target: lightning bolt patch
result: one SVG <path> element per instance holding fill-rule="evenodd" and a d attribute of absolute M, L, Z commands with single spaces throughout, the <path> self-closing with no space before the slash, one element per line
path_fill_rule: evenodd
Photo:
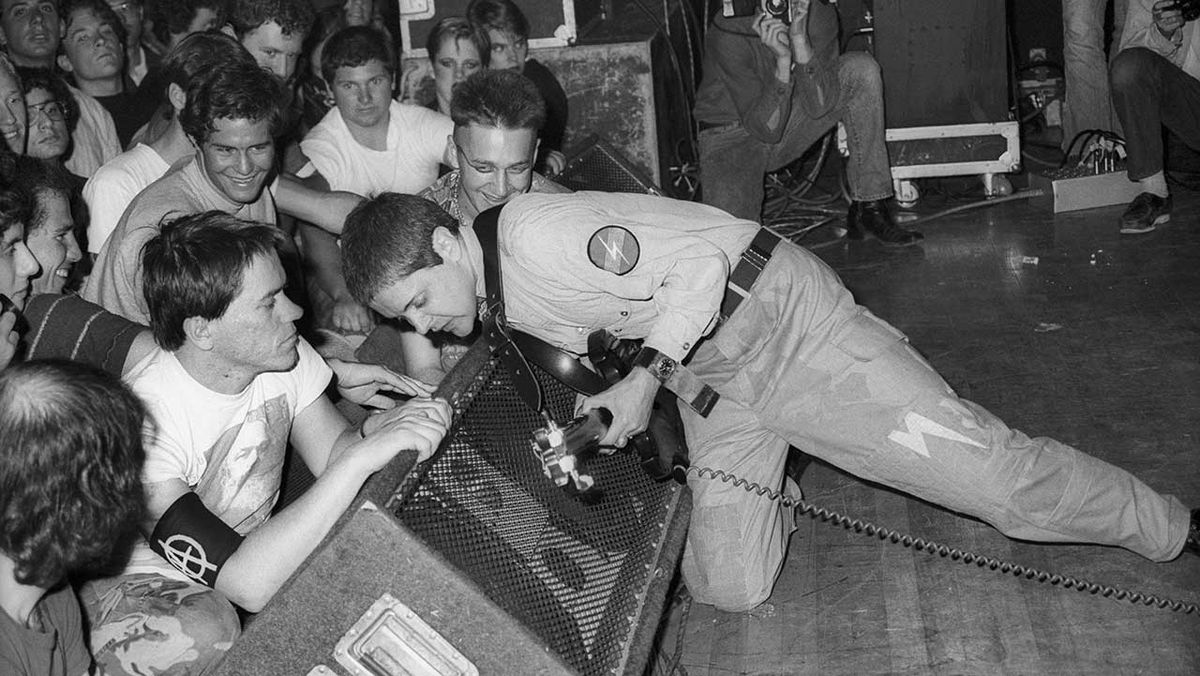
<path fill-rule="evenodd" d="M 593 233 L 588 243 L 588 256 L 590 261 L 600 269 L 619 275 L 624 275 L 633 269 L 640 256 L 640 243 L 630 231 L 620 226 L 607 226 Z"/>
<path fill-rule="evenodd" d="M 925 457 L 930 457 L 925 438 L 925 434 L 961 443 L 965 443 L 978 448 L 986 448 L 986 446 L 915 412 L 910 411 L 905 416 L 904 420 L 905 430 L 894 430 L 888 435 L 888 439 Z"/>

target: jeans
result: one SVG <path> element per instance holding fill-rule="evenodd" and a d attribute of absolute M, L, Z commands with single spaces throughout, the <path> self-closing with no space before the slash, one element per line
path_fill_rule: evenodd
<path fill-rule="evenodd" d="M 1104 31 L 1106 0 L 1063 0 L 1063 52 L 1066 99 L 1063 110 L 1063 145 L 1064 151 L 1077 134 L 1085 130 L 1098 129 L 1120 132 L 1110 95 Z M 1114 29 L 1110 53 L 1115 54 L 1118 50 L 1129 0 L 1113 0 Z"/>
<path fill-rule="evenodd" d="M 1166 127 L 1193 149 L 1200 149 L 1200 82 L 1160 55 L 1146 48 L 1133 48 L 1121 51 L 1113 61 L 1110 78 L 1117 114 L 1125 131 L 1128 175 L 1131 180 L 1139 180 L 1164 170 L 1162 126 Z"/>
<path fill-rule="evenodd" d="M 840 121 L 846 125 L 850 155 L 847 172 L 850 193 L 853 200 L 868 201 L 892 196 L 892 182 L 885 141 L 882 88 L 879 66 L 871 56 L 861 52 L 852 52 L 841 56 L 838 63 L 839 98 L 836 106 L 821 117 L 810 117 L 794 104 L 781 140 L 773 144 L 764 143 L 753 138 L 738 122 L 704 130 L 699 133 L 700 164 L 704 203 L 723 209 L 735 217 L 759 221 L 763 199 L 763 175 L 794 161 Z"/>

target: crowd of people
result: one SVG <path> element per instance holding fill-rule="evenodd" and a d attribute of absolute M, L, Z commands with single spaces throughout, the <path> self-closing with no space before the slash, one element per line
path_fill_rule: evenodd
<path fill-rule="evenodd" d="M 580 400 L 580 411 L 606 407 L 613 420 L 601 443 L 618 448 L 646 428 L 655 394 L 689 373 L 720 394 L 711 412 L 679 406 L 693 461 L 796 494 L 783 469 L 789 444 L 861 476 L 985 520 L 1013 538 L 1115 545 L 1160 562 L 1200 548 L 1200 515 L 1116 467 L 1049 438 L 1029 438 L 953 391 L 895 329 L 857 304 L 832 271 L 809 252 L 758 226 L 762 172 L 794 156 L 841 120 L 849 130 L 850 235 L 908 247 L 923 239 L 891 219 L 878 66 L 866 54 L 838 55 L 830 7 L 796 1 L 790 23 L 763 14 L 713 22 L 696 109 L 707 205 L 656 197 L 569 191 L 552 180 L 562 168 L 568 98 L 549 68 L 528 56 L 529 23 L 513 0 L 472 0 L 463 17 L 439 17 L 426 42 L 434 80 L 414 101 L 398 101 L 397 44 L 375 2 L 350 0 L 315 11 L 309 0 L 0 0 L 0 133 L 0 368 L 0 673 L 202 674 L 238 640 L 244 615 L 261 610 L 327 534 L 369 476 L 405 450 L 430 458 L 452 423 L 449 403 L 431 396 L 485 316 L 484 241 L 498 243 L 507 325 L 579 355 L 596 329 L 644 342 L 628 376 L 605 392 Z M 794 524 L 782 505 L 724 483 L 691 476 L 694 507 L 681 572 L 695 599 L 732 611 L 751 609 L 770 595 Z M 353 360 L 354 341 L 388 321 L 405 373 Z M 285 457 L 292 451 L 316 479 L 300 497 L 278 506 Z M 352 424 L 338 400 L 372 411 Z M 477 226 L 477 216 L 498 211 L 494 226 Z"/>

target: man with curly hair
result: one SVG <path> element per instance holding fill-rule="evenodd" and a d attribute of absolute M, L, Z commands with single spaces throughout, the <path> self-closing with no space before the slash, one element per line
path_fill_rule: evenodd
<path fill-rule="evenodd" d="M 142 514 L 142 485 L 140 473 L 144 458 L 142 439 L 145 410 L 139 398 L 114 376 L 89 365 L 65 361 L 34 361 L 11 365 L 0 374 L 0 468 L 0 674 L 90 673 L 93 661 L 86 647 L 79 602 L 66 580 L 69 575 L 89 571 L 107 563 L 131 535 Z"/>
<path fill-rule="evenodd" d="M 303 51 L 303 44 L 316 17 L 308 0 L 243 0 L 233 4 L 233 10 L 229 18 L 237 37 L 261 66 L 289 84 L 293 81 L 299 59 Z"/>

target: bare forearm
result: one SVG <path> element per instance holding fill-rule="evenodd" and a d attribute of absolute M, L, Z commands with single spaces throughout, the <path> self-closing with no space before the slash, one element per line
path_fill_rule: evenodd
<path fill-rule="evenodd" d="M 260 611 L 286 581 L 300 566 L 329 532 L 340 516 L 351 504 L 370 472 L 345 458 L 333 462 L 309 489 L 298 499 L 246 537 L 239 549 L 227 562 L 218 578 L 216 588 L 251 613 Z"/>
<path fill-rule="evenodd" d="M 319 287 L 333 299 L 337 300 L 349 297 L 342 270 L 339 248 L 335 237 L 305 222 L 299 226 L 304 246 L 304 254 L 308 270 Z"/>

